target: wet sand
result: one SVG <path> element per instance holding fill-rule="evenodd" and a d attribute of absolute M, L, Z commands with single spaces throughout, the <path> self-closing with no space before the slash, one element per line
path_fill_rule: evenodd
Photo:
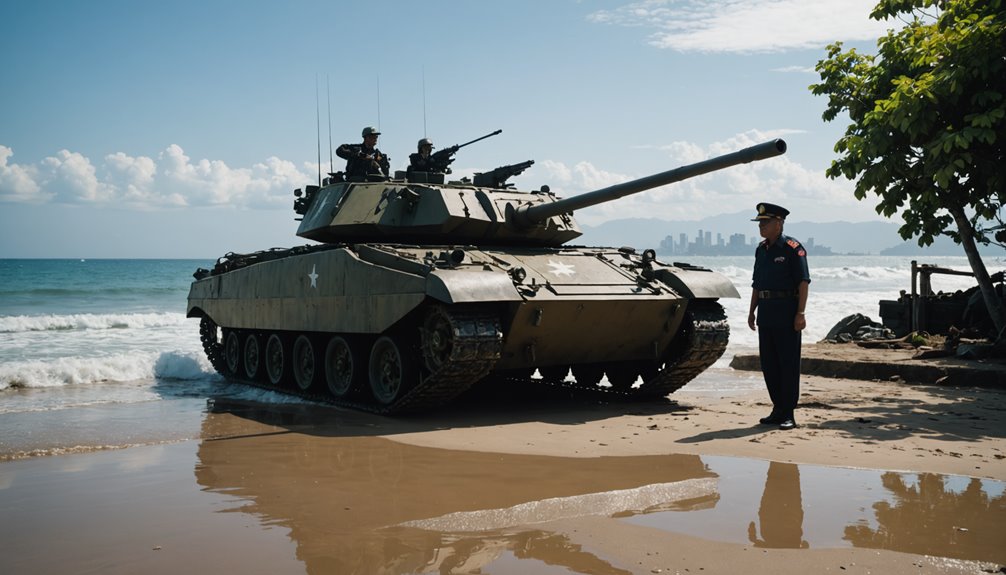
<path fill-rule="evenodd" d="M 785 432 L 756 424 L 770 407 L 753 374 L 707 373 L 663 404 L 613 405 L 500 396 L 473 398 L 441 413 L 390 419 L 307 404 L 268 406 L 242 400 L 182 398 L 171 408 L 136 405 L 97 418 L 37 413 L 34 420 L 65 424 L 25 453 L 24 442 L 0 444 L 0 573 L 163 573 L 220 571 L 258 573 L 718 573 L 730 572 L 955 573 L 996 572 L 1006 561 L 1006 392 L 993 389 L 923 386 L 806 377 L 797 430 Z M 0 431 L 27 423 L 0 416 Z M 165 428 L 163 432 L 125 434 L 131 423 L 138 429 Z M 168 415 L 177 426 L 143 424 Z M 738 385 L 719 385 L 715 378 L 733 378 Z M 102 438 L 103 420 L 117 422 Z"/>

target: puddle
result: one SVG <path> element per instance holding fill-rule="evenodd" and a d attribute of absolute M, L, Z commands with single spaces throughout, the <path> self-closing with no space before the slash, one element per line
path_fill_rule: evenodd
<path fill-rule="evenodd" d="M 702 456 L 703 461 L 718 478 L 718 500 L 715 506 L 686 513 L 661 512 L 624 519 L 631 523 L 733 543 L 750 544 L 760 548 L 827 548 L 860 547 L 963 559 L 974 559 L 1003 563 L 1006 559 L 1006 537 L 1001 530 L 1006 521 L 1005 482 L 955 476 L 861 470 L 749 460 L 740 458 Z"/>

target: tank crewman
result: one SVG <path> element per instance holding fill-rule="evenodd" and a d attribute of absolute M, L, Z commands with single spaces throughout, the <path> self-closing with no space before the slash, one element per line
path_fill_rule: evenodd
<path fill-rule="evenodd" d="M 379 150 L 376 146 L 380 133 L 376 128 L 368 126 L 362 130 L 363 144 L 343 144 L 337 148 L 336 153 L 339 157 L 347 160 L 345 171 L 347 180 L 363 180 L 376 178 L 381 179 L 388 177 L 390 168 L 390 158 Z"/>
<path fill-rule="evenodd" d="M 758 330 L 760 364 L 773 407 L 771 414 L 759 421 L 765 425 L 778 425 L 780 429 L 788 430 L 796 427 L 794 413 L 799 397 L 801 335 L 806 326 L 805 315 L 810 279 L 805 247 L 798 241 L 783 234 L 784 220 L 790 212 L 781 206 L 761 202 L 757 207 L 757 216 L 751 221 L 757 221 L 763 241 L 756 248 L 752 288 L 748 320 L 749 329 Z"/>
<path fill-rule="evenodd" d="M 418 141 L 417 148 L 417 152 L 410 154 L 410 163 L 407 169 L 407 177 L 411 177 L 412 172 L 433 172 L 437 171 L 436 167 L 431 156 L 434 147 L 432 139 L 424 138 Z"/>

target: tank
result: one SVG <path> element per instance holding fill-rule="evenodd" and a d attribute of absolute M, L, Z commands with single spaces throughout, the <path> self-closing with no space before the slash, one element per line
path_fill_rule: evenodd
<path fill-rule="evenodd" d="M 197 269 L 188 297 L 187 317 L 200 318 L 200 335 L 206 355 L 215 369 L 227 378 L 381 413 L 427 410 L 448 403 L 477 383 L 489 386 L 562 386 L 642 400 L 665 398 L 713 364 L 727 348 L 729 330 L 720 298 L 740 297 L 728 278 L 699 266 L 658 260 L 653 249 L 572 246 L 567 244 L 582 234 L 573 217 L 573 211 L 732 166 L 783 155 L 787 144 L 777 139 L 732 153 L 562 200 L 545 187 L 520 192 L 506 181 L 534 162 L 506 165 L 468 179 L 445 181 L 445 173 L 396 173 L 393 179 L 346 181 L 339 173 L 295 193 L 294 211 L 301 217 L 297 235 L 316 244 L 244 254 L 226 253 L 211 270 Z"/>

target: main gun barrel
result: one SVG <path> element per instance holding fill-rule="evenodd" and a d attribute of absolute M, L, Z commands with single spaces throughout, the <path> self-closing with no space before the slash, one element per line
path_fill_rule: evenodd
<path fill-rule="evenodd" d="M 736 165 L 771 158 L 785 153 L 787 147 L 784 140 L 777 139 L 727 154 L 613 186 L 544 204 L 519 206 L 513 213 L 512 223 L 520 228 L 531 227 L 551 217 L 612 200 Z"/>
<path fill-rule="evenodd" d="M 452 147 L 458 149 L 480 141 L 485 139 L 502 133 L 502 129 L 497 129 L 496 131 L 467 142 Z"/>

